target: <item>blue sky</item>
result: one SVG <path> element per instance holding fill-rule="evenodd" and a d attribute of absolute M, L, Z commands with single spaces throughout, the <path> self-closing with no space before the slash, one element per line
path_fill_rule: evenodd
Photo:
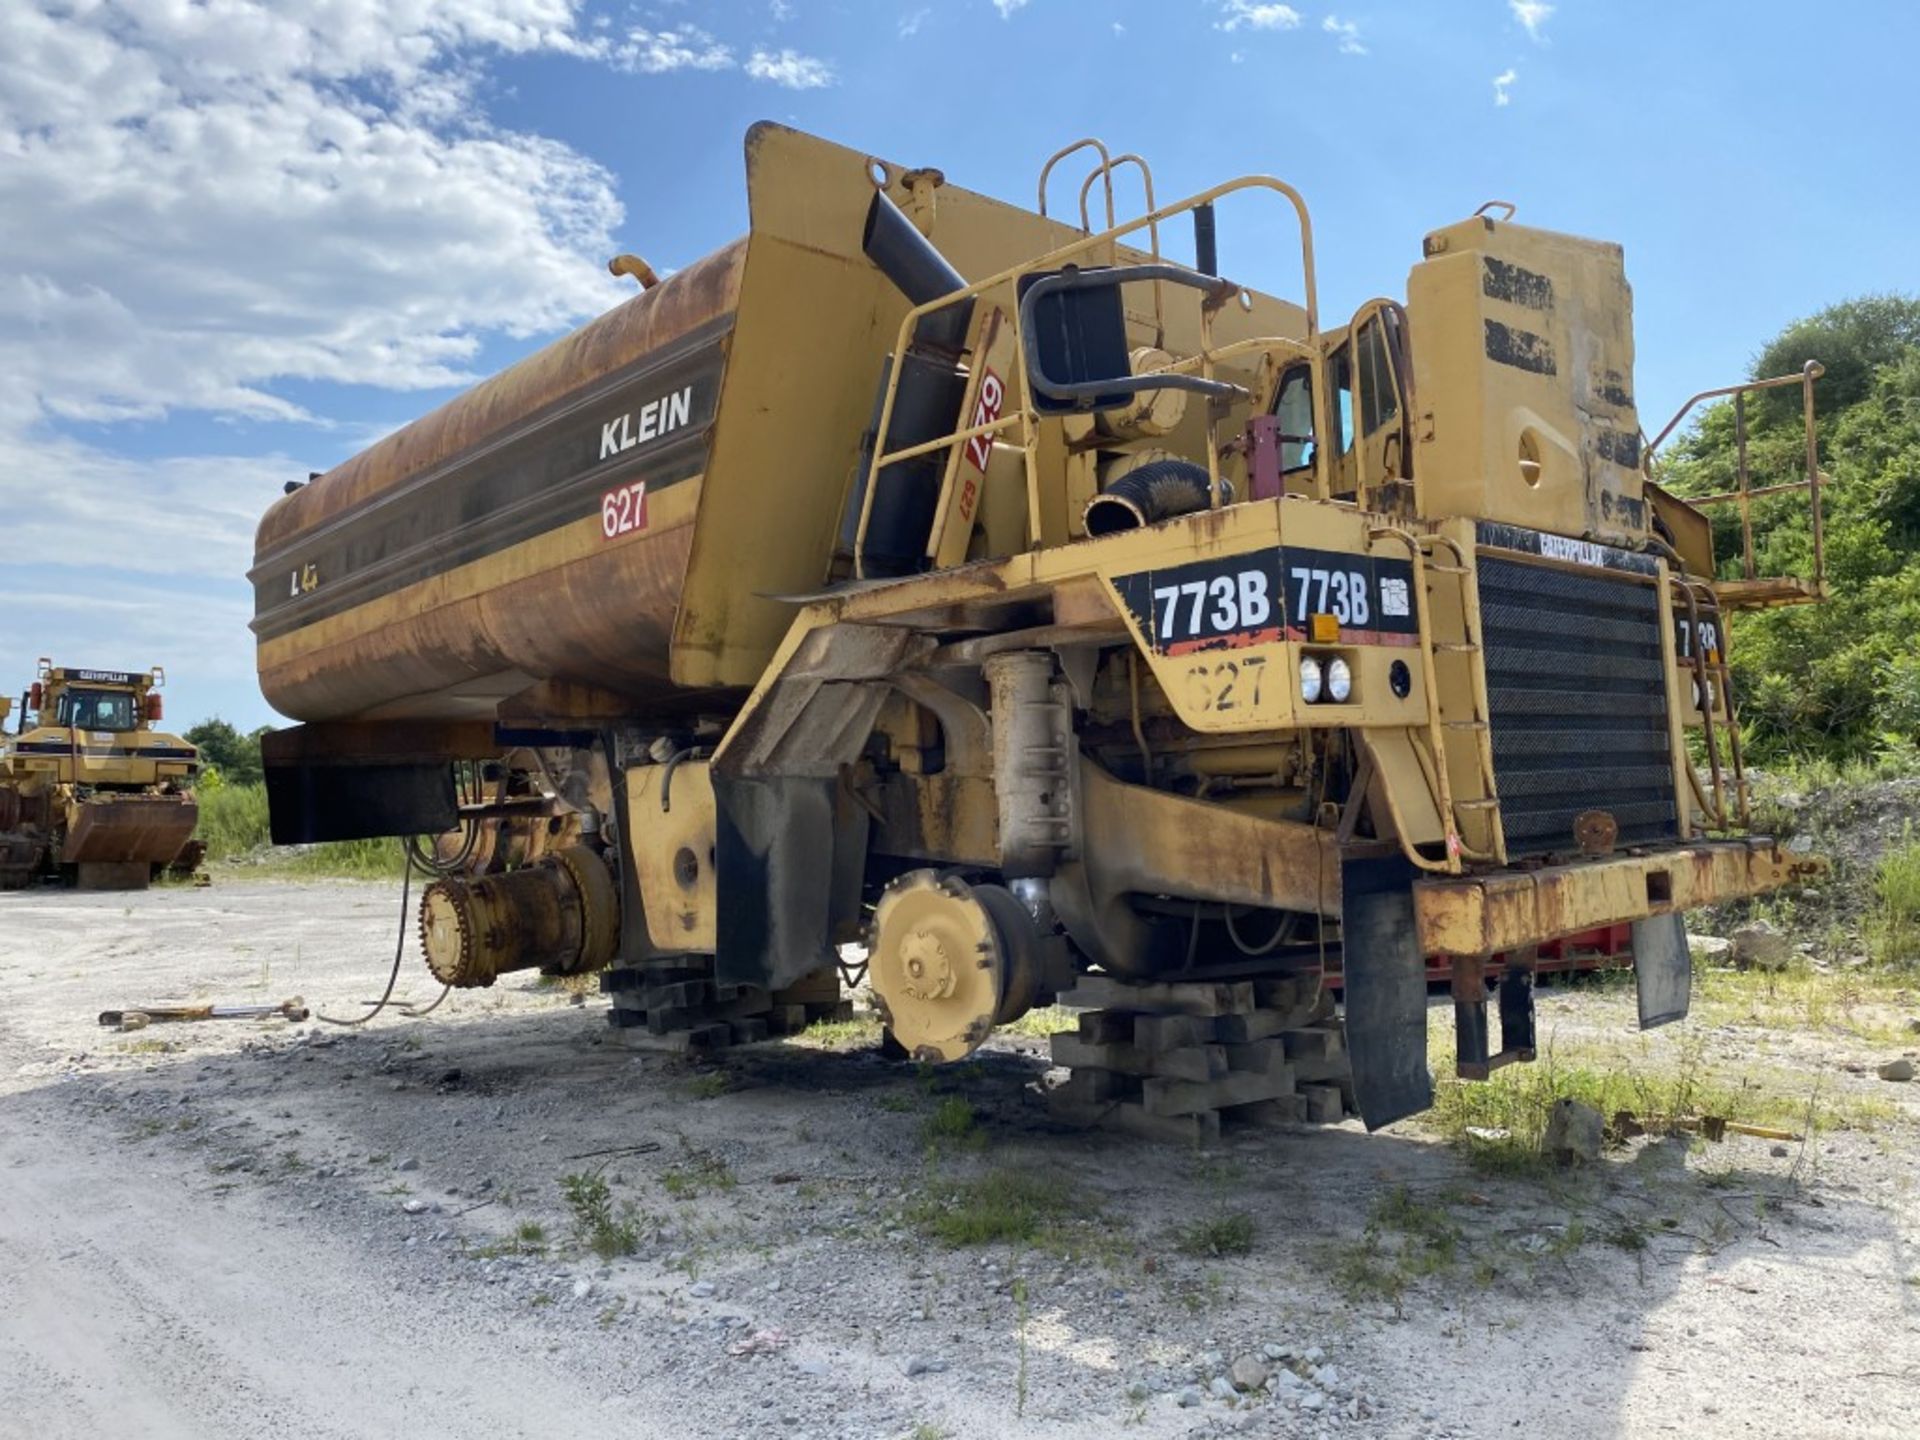
<path fill-rule="evenodd" d="M 87 665 L 167 665 L 180 722 L 217 712 L 247 726 L 273 719 L 253 687 L 245 573 L 254 523 L 287 479 L 326 467 L 624 294 L 600 267 L 618 249 L 678 268 L 745 229 L 741 137 L 753 120 L 773 118 L 1024 204 L 1047 152 L 1086 133 L 1149 156 L 1164 199 L 1244 172 L 1272 172 L 1301 188 L 1314 209 L 1323 314 L 1335 321 L 1372 294 L 1400 294 L 1423 233 L 1497 197 L 1517 203 L 1520 221 L 1621 241 L 1635 291 L 1641 419 L 1651 431 L 1689 391 L 1730 380 L 1787 321 L 1851 294 L 1918 287 L 1910 93 L 1920 11 L 1904 4 L 1748 5 L 1492 0 L 1326 6 L 1223 0 L 989 0 L 600 5 L 564 0 L 120 0 L 112 5 L 9 5 L 0 21 L 0 575 L 0 685 L 17 693 L 40 652 Z M 1223 267 L 1237 279 L 1286 294 L 1296 267 L 1287 228 L 1223 211 Z"/>

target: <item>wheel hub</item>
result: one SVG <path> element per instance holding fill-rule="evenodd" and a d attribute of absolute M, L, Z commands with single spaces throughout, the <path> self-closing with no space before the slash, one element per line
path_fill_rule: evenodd
<path fill-rule="evenodd" d="M 960 879 L 921 869 L 898 878 L 883 894 L 876 909 L 870 939 L 871 977 L 877 1002 L 895 1039 L 918 1059 L 935 1063 L 959 1060 L 977 1048 L 991 1032 L 1005 990 L 1006 960 L 999 930 L 979 894 Z"/>

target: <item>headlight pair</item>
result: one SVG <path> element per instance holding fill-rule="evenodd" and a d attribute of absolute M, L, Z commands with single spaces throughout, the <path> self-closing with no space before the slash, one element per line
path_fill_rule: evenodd
<path fill-rule="evenodd" d="M 1350 698 L 1352 687 L 1352 675 L 1350 666 L 1344 658 L 1337 656 L 1327 658 L 1324 662 L 1319 658 L 1308 655 L 1300 659 L 1300 687 L 1303 701 L 1310 704 L 1320 703 L 1324 699 L 1332 703 L 1344 703 Z"/>

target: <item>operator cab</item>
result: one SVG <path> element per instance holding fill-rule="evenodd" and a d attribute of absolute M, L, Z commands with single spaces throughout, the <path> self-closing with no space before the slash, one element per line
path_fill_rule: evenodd
<path fill-rule="evenodd" d="M 1376 299 L 1363 306 L 1348 326 L 1328 332 L 1324 339 L 1326 376 L 1333 397 L 1326 427 L 1331 446 L 1332 499 L 1359 503 L 1363 493 L 1411 479 L 1406 315 L 1401 305 Z M 1313 468 L 1319 431 L 1309 363 L 1299 360 L 1281 372 L 1269 412 L 1276 420 L 1283 494 L 1312 495 Z"/>
<path fill-rule="evenodd" d="M 131 693 L 94 690 L 62 690 L 56 706 L 55 725 L 105 732 L 125 732 L 135 729 L 134 697 Z"/>

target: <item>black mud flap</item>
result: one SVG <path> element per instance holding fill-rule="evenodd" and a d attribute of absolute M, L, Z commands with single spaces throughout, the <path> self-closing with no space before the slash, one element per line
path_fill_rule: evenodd
<path fill-rule="evenodd" d="M 716 979 L 723 984 L 779 989 L 834 959 L 829 943 L 835 843 L 834 781 L 802 777 L 734 777 L 715 772 L 713 778 L 717 815 L 716 854 Z"/>
<path fill-rule="evenodd" d="M 1431 1107 L 1433 1091 L 1427 1063 L 1426 973 L 1413 904 L 1414 867 L 1400 857 L 1346 860 L 1342 868 L 1342 962 L 1346 1038 L 1357 1105 L 1366 1127 L 1371 1131 Z"/>
<path fill-rule="evenodd" d="M 1692 965 L 1683 915 L 1677 913 L 1651 917 L 1633 922 L 1631 939 L 1636 976 L 1640 1028 L 1650 1029 L 1682 1019 L 1689 1013 Z"/>

